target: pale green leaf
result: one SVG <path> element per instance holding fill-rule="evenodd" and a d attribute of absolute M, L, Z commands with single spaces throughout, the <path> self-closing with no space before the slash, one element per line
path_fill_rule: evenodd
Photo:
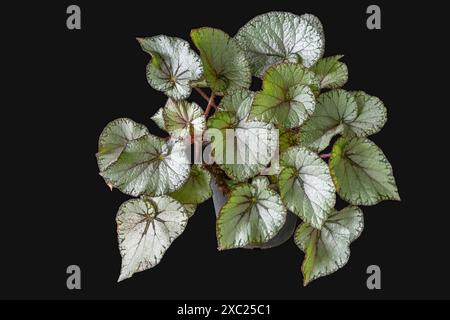
<path fill-rule="evenodd" d="M 104 171 L 100 173 L 108 183 L 117 188 L 121 191 L 132 196 L 138 196 L 142 194 L 155 195 L 162 195 L 176 190 L 186 181 L 189 175 L 190 167 L 189 160 L 187 156 L 185 144 L 180 141 L 171 141 L 167 142 L 163 139 L 149 134 L 128 143 L 118 158 L 116 162 L 111 165 Z"/>
<path fill-rule="evenodd" d="M 167 196 L 150 198 L 129 200 L 122 204 L 116 216 L 119 247 L 122 258 L 122 266 L 119 281 L 129 278 L 135 273 L 149 269 L 153 267 L 159 263 L 165 252 L 171 244 L 184 230 L 188 219 L 188 215 L 184 207 L 177 201 Z"/>
<path fill-rule="evenodd" d="M 315 97 L 311 88 L 317 88 L 317 79 L 314 74 L 298 64 L 280 64 L 272 67 L 268 70 L 263 79 L 263 89 L 255 95 L 251 109 L 249 118 L 272 123 L 288 128 L 292 128 L 300 126 L 314 111 L 316 102 Z"/>
<path fill-rule="evenodd" d="M 348 78 L 348 71 L 347 67 L 343 62 L 339 61 L 343 56 L 341 55 L 334 56 L 320 59 L 310 70 L 316 74 L 320 80 L 320 87 L 323 89 L 327 88 L 332 89 L 340 88 L 347 82 Z"/>
<path fill-rule="evenodd" d="M 343 132 L 346 124 L 350 123 L 355 120 L 357 116 L 358 108 L 355 98 L 351 93 L 341 89 L 336 89 L 321 94 L 318 98 L 314 112 L 301 128 L 300 138 L 303 145 L 314 151 L 319 152 L 326 148 L 329 144 L 331 140 L 335 135 Z"/>
<path fill-rule="evenodd" d="M 363 213 L 361 209 L 356 206 L 351 205 L 339 211 L 335 210 L 328 216 L 327 222 L 332 222 L 337 223 L 349 230 L 349 237 L 350 243 L 354 241 L 359 237 L 363 230 L 364 226 L 364 222 Z"/>
<path fill-rule="evenodd" d="M 151 118 L 161 130 L 167 131 L 165 125 L 163 116 L 163 112 L 164 108 L 159 108 L 157 111 Z"/>
<path fill-rule="evenodd" d="M 119 118 L 107 124 L 100 136 L 98 146 L 98 153 L 96 154 L 100 171 L 104 171 L 105 170 L 118 159 L 128 142 L 132 141 L 148 134 L 147 128 L 143 125 L 139 124 L 128 118 Z"/>
<path fill-rule="evenodd" d="M 366 136 L 376 133 L 383 127 L 387 120 L 387 111 L 383 103 L 379 98 L 369 95 L 362 91 L 350 92 L 352 93 L 356 101 L 358 109 L 358 113 L 357 117 L 346 125 L 346 130 L 349 135 Z"/>
<path fill-rule="evenodd" d="M 145 38 L 137 38 L 143 50 L 151 55 L 151 60 L 147 67 L 147 79 L 150 85 L 155 89 L 163 92 L 168 96 L 176 100 L 185 99 L 191 94 L 191 82 L 200 79 L 203 72 L 203 68 L 199 57 L 190 47 L 187 41 L 177 38 L 160 35 L 155 37 Z"/>
<path fill-rule="evenodd" d="M 277 235 L 284 224 L 286 219 L 286 210 L 282 203 L 279 195 L 275 192 L 267 187 L 262 180 L 258 179 L 252 184 L 242 184 L 237 186 L 231 193 L 230 197 L 221 210 L 216 223 L 217 237 L 220 250 L 250 246 L 257 246 L 265 243 Z"/>
<path fill-rule="evenodd" d="M 306 223 L 302 223 L 298 228 L 295 234 L 295 242 L 300 249 L 306 254 L 302 264 L 303 282 L 305 286 L 315 279 L 331 274 L 344 266 L 348 261 L 350 254 L 349 241 L 350 233 L 346 227 L 332 221 L 326 221 L 320 230 L 313 227 Z"/>
<path fill-rule="evenodd" d="M 211 197 L 212 193 L 210 186 L 211 177 L 210 173 L 199 165 L 194 164 L 192 166 L 188 180 L 183 184 L 181 188 L 171 193 L 170 196 L 184 204 L 199 204 L 205 201 Z"/>
<path fill-rule="evenodd" d="M 320 229 L 335 204 L 335 188 L 327 165 L 318 155 L 303 147 L 292 147 L 281 155 L 281 165 L 284 167 L 280 174 L 278 183 L 282 199 L 287 208 L 299 216 L 304 221 L 310 224 L 316 228 Z"/>
<path fill-rule="evenodd" d="M 200 50 L 200 55 L 204 68 L 205 78 L 210 88 L 217 94 L 223 94 L 231 90 L 245 88 L 249 88 L 251 81 L 251 73 L 249 64 L 244 53 L 232 37 L 231 39 L 228 34 L 218 29 L 210 28 L 199 28 L 191 31 L 191 37 L 195 45 Z"/>
<path fill-rule="evenodd" d="M 184 208 L 185 208 L 189 218 L 191 218 L 194 214 L 197 208 L 197 205 L 195 204 L 182 204 Z"/>
<path fill-rule="evenodd" d="M 373 205 L 383 200 L 400 200 L 391 165 L 390 164 L 381 150 L 372 142 L 365 138 L 346 138 L 342 137 L 334 144 L 329 162 L 330 171 L 337 191 L 341 198 L 350 203 L 356 205 Z"/>
<path fill-rule="evenodd" d="M 175 101 L 169 98 L 163 110 L 163 117 L 166 130 L 170 133 L 171 137 L 176 138 L 181 138 L 198 136 L 202 136 L 203 132 L 206 128 L 206 120 L 202 108 L 193 102 L 188 102 L 184 100 Z"/>
<path fill-rule="evenodd" d="M 312 66 L 323 54 L 325 42 L 322 26 L 318 18 L 311 14 L 307 14 L 300 16 L 287 12 L 271 12 L 255 17 L 240 29 L 235 37 L 240 46 L 243 48 L 251 65 L 253 74 L 261 78 L 268 68 L 273 65 L 282 62 L 302 63 L 306 67 Z"/>
<path fill-rule="evenodd" d="M 219 105 L 219 110 L 224 111 L 233 112 L 236 116 L 238 120 L 246 120 L 250 112 L 250 110 L 253 100 L 254 96 L 254 92 L 244 89 L 240 90 L 236 90 L 231 92 L 223 97 Z"/>

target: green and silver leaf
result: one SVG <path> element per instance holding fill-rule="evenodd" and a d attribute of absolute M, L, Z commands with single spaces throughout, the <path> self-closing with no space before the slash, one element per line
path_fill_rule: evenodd
<path fill-rule="evenodd" d="M 383 200 L 400 200 L 391 165 L 390 164 L 381 150 L 371 141 L 365 138 L 346 138 L 342 137 L 334 144 L 329 162 L 330 171 L 338 193 L 343 200 L 355 205 L 373 205 Z"/>
<path fill-rule="evenodd" d="M 251 81 L 251 75 L 250 66 L 243 52 L 234 39 L 224 32 L 218 29 L 210 28 L 199 28 L 191 31 L 191 37 L 195 45 L 200 50 L 200 55 L 204 68 L 204 75 L 207 83 L 214 93 L 222 95 L 231 90 L 249 88 Z"/>
<path fill-rule="evenodd" d="M 224 111 L 233 112 L 236 116 L 238 120 L 246 120 L 250 112 L 251 107 L 254 97 L 254 92 L 244 89 L 240 90 L 236 90 L 229 93 L 222 98 L 218 107 L 220 111 Z"/>
<path fill-rule="evenodd" d="M 357 104 L 357 117 L 346 125 L 346 133 L 349 135 L 355 135 L 361 137 L 367 136 L 379 132 L 386 122 L 387 120 L 387 111 L 383 103 L 379 98 L 369 95 L 362 91 L 357 91 L 355 92 L 351 92 L 355 99 Z"/>
<path fill-rule="evenodd" d="M 188 214 L 183 206 L 177 201 L 167 196 L 139 199 L 131 199 L 122 204 L 116 216 L 119 247 L 122 258 L 122 266 L 119 281 L 129 278 L 135 273 L 149 269 L 153 267 L 159 263 L 165 252 L 171 244 L 184 230 L 186 226 L 188 218 Z"/>
<path fill-rule="evenodd" d="M 143 50 L 151 55 L 151 60 L 147 67 L 147 79 L 150 85 L 155 89 L 163 92 L 168 96 L 176 100 L 185 99 L 191 94 L 191 82 L 195 81 L 201 78 L 203 72 L 203 68 L 199 57 L 190 47 L 187 41 L 177 38 L 160 35 L 155 37 L 143 38 L 137 38 Z"/>
<path fill-rule="evenodd" d="M 283 202 L 289 210 L 296 214 L 304 221 L 310 224 L 317 229 L 321 228 L 328 215 L 334 207 L 336 198 L 335 193 L 336 191 L 327 165 L 318 155 L 303 147 L 292 147 L 281 155 L 281 164 L 283 168 L 280 174 L 278 183 L 280 192 Z"/>
<path fill-rule="evenodd" d="M 99 168 L 101 172 L 107 169 L 111 164 L 115 163 L 128 143 L 148 134 L 147 128 L 143 125 L 139 124 L 128 118 L 119 118 L 107 124 L 100 136 L 98 146 L 98 153 L 96 154 Z"/>
<path fill-rule="evenodd" d="M 127 144 L 115 163 L 111 165 L 104 171 L 100 173 L 104 178 L 107 183 L 117 188 L 124 193 L 133 196 L 138 196 L 142 194 L 153 195 L 157 196 L 177 190 L 188 179 L 190 168 L 189 159 L 187 158 L 186 147 L 182 141 L 172 141 L 166 142 L 164 139 L 148 134 Z"/>
<path fill-rule="evenodd" d="M 219 250 L 261 245 L 275 237 L 285 223 L 287 213 L 285 208 L 282 203 L 279 195 L 268 187 L 268 181 L 265 182 L 259 178 L 251 184 L 241 184 L 234 188 L 228 200 L 222 208 L 216 223 L 216 227 Z"/>
<path fill-rule="evenodd" d="M 295 233 L 295 241 L 297 245 L 305 254 L 301 269 L 303 274 L 303 283 L 305 287 L 312 281 L 318 278 L 331 274 L 344 266 L 348 261 L 350 255 L 349 240 L 349 230 L 339 224 L 333 223 L 325 223 L 321 230 L 315 228 L 306 223 L 302 223 Z"/>
<path fill-rule="evenodd" d="M 356 206 L 351 205 L 339 211 L 335 210 L 328 216 L 327 222 L 331 222 L 336 223 L 348 229 L 349 231 L 349 241 L 352 242 L 356 240 L 361 234 L 363 230 L 364 226 L 364 219 L 362 210 Z"/>
<path fill-rule="evenodd" d="M 318 98 L 314 112 L 301 128 L 300 138 L 303 145 L 316 152 L 322 151 L 329 145 L 332 138 L 336 135 L 344 132 L 345 125 L 355 120 L 357 116 L 358 106 L 354 97 L 351 93 L 341 89 L 336 89 L 321 94 Z"/>
<path fill-rule="evenodd" d="M 157 111 L 151 118 L 155 123 L 161 130 L 167 131 L 166 127 L 165 126 L 163 115 L 163 112 L 164 108 L 159 108 Z"/>
<path fill-rule="evenodd" d="M 310 14 L 299 16 L 286 12 L 271 12 L 255 17 L 240 29 L 235 37 L 240 46 L 243 48 L 251 65 L 253 74 L 258 77 L 262 77 L 268 68 L 273 65 L 284 62 L 301 63 L 307 67 L 311 67 L 314 63 L 320 59 L 324 52 L 325 40 L 322 26 L 318 18 Z"/>
<path fill-rule="evenodd" d="M 176 138 L 182 138 L 198 136 L 202 136 L 203 132 L 206 128 L 206 120 L 201 107 L 194 102 L 190 102 L 183 100 L 175 101 L 169 98 L 163 110 L 163 117 L 166 130 L 170 133 L 171 137 Z"/>
<path fill-rule="evenodd" d="M 334 56 L 320 59 L 310 70 L 316 74 L 320 80 L 320 85 L 321 89 L 326 89 L 324 88 L 333 89 L 340 88 L 347 82 L 348 78 L 348 71 L 347 67 L 343 62 L 339 61 L 343 56 L 341 55 Z"/>
<path fill-rule="evenodd" d="M 279 64 L 270 68 L 265 75 L 263 79 L 263 89 L 255 95 L 251 109 L 249 118 L 264 121 L 288 128 L 292 128 L 300 126 L 314 112 L 316 101 L 312 88 L 318 88 L 318 80 L 314 74 L 299 64 Z"/>
<path fill-rule="evenodd" d="M 199 204 L 205 201 L 211 197 L 212 193 L 210 185 L 211 177 L 210 173 L 207 170 L 203 169 L 201 165 L 194 164 L 192 166 L 188 180 L 183 184 L 181 188 L 171 193 L 170 196 L 184 204 Z"/>
<path fill-rule="evenodd" d="M 220 137 L 215 137 L 211 143 L 214 150 L 214 155 L 215 161 L 226 173 L 231 178 L 238 181 L 244 181 L 256 175 L 269 164 L 277 147 L 277 133 L 272 125 L 264 122 L 240 120 L 234 112 L 226 111 L 218 111 L 208 119 L 208 128 L 218 129 L 221 133 Z"/>

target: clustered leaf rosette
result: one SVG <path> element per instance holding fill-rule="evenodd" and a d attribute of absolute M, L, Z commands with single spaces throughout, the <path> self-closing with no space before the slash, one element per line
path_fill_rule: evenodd
<path fill-rule="evenodd" d="M 366 137 L 380 131 L 387 119 L 386 109 L 381 100 L 362 91 L 347 91 L 341 88 L 348 80 L 348 70 L 340 55 L 323 58 L 325 43 L 323 28 L 318 18 L 310 14 L 298 15 L 285 12 L 270 12 L 254 18 L 240 29 L 234 37 L 215 28 L 199 28 L 191 31 L 191 40 L 199 52 L 194 51 L 186 40 L 162 35 L 138 39 L 142 49 L 151 56 L 146 71 L 147 80 L 154 89 L 164 92 L 168 97 L 166 105 L 158 109 L 152 118 L 158 127 L 168 133 L 168 137 L 162 138 L 152 135 L 145 126 L 124 117 L 109 123 L 100 135 L 97 157 L 100 174 L 108 185 L 136 198 L 126 201 L 119 209 L 116 220 L 122 265 L 119 281 L 158 264 L 168 247 L 183 232 L 197 205 L 212 197 L 211 183 L 218 185 L 227 199 L 217 218 L 216 230 L 219 250 L 262 247 L 277 235 L 285 223 L 289 211 L 296 215 L 301 221 L 294 235 L 294 241 L 305 256 L 301 267 L 304 285 L 320 277 L 334 272 L 346 264 L 350 255 L 350 244 L 361 234 L 363 227 L 363 214 L 360 206 L 374 205 L 383 200 L 400 200 L 391 165 L 379 147 Z M 191 164 L 186 144 L 208 136 L 209 128 L 224 135 L 222 146 L 214 149 L 214 163 Z M 209 102 L 206 110 L 188 100 L 194 88 Z M 262 90 L 255 92 L 249 91 L 253 76 L 262 78 Z M 272 149 L 279 150 L 279 163 L 274 171 L 266 171 L 273 163 Z M 237 158 L 254 158 L 251 162 L 222 162 L 231 154 Z M 340 210 L 335 208 L 336 194 L 350 205 Z M 230 151 L 227 139 L 239 142 Z M 227 129 L 234 132 L 232 139 L 226 136 Z M 221 100 L 217 107 L 215 100 L 218 96 Z M 208 88 L 210 97 L 201 89 Z M 331 152 L 322 154 L 331 145 Z M 212 144 L 210 139 L 203 146 Z"/>

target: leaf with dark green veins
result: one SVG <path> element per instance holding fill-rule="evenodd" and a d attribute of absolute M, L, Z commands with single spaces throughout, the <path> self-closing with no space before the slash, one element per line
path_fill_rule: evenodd
<path fill-rule="evenodd" d="M 323 89 L 327 88 L 331 89 L 340 88 L 347 82 L 348 78 L 348 71 L 347 67 L 343 62 L 339 61 L 343 56 L 342 55 L 339 55 L 320 59 L 310 70 L 316 74 L 320 80 L 320 87 Z"/>
<path fill-rule="evenodd" d="M 187 98 L 191 92 L 191 82 L 195 81 L 201 78 L 203 72 L 203 68 L 199 57 L 191 48 L 187 41 L 177 38 L 160 35 L 155 37 L 145 38 L 137 38 L 143 50 L 151 55 L 151 60 L 147 67 L 147 79 L 150 85 L 155 89 L 163 92 L 170 97 L 176 100 Z"/>
<path fill-rule="evenodd" d="M 163 110 L 163 117 L 166 129 L 173 138 L 183 138 L 188 137 L 201 136 L 206 128 L 206 120 L 202 109 L 194 102 L 188 102 L 184 100 L 176 101 L 169 98 Z"/>
<path fill-rule="evenodd" d="M 131 277 L 134 273 L 150 269 L 159 263 L 165 252 L 171 244 L 184 230 L 188 219 L 188 215 L 185 208 L 177 201 L 167 196 L 142 199 L 131 199 L 122 204 L 118 211 L 116 219 L 120 253 L 122 257 L 122 263 L 121 272 L 118 282 Z"/>
<path fill-rule="evenodd" d="M 317 79 L 314 74 L 302 66 L 297 64 L 280 64 L 272 67 L 268 70 L 263 79 L 263 91 L 256 93 L 251 109 L 249 118 L 272 123 L 289 128 L 299 127 L 314 111 L 316 103 L 312 88 L 317 88 Z"/>
<path fill-rule="evenodd" d="M 350 203 L 356 205 L 373 205 L 383 200 L 400 200 L 391 165 L 390 164 L 381 150 L 372 142 L 365 138 L 346 138 L 342 137 L 334 144 L 329 162 L 330 171 L 337 191 L 341 198 Z"/>
<path fill-rule="evenodd" d="M 281 164 L 283 168 L 280 174 L 278 183 L 282 199 L 287 208 L 299 216 L 304 221 L 310 224 L 316 228 L 320 229 L 335 204 L 335 188 L 332 181 L 329 170 L 326 164 L 318 155 L 303 147 L 292 147 L 281 155 Z"/>
<path fill-rule="evenodd" d="M 295 234 L 295 241 L 298 247 L 306 254 L 302 266 L 302 270 L 305 286 L 317 278 L 331 274 L 344 266 L 348 261 L 350 254 L 349 244 L 353 241 L 361 234 L 363 227 L 363 215 L 361 210 L 357 207 L 349 206 L 340 211 L 333 210 L 320 230 L 314 228 L 307 223 L 302 223 L 298 228 Z"/>
<path fill-rule="evenodd" d="M 318 98 L 314 112 L 301 128 L 300 138 L 303 145 L 314 151 L 319 152 L 325 149 L 329 144 L 332 138 L 337 134 L 344 132 L 345 125 L 355 120 L 357 116 L 358 108 L 355 98 L 351 93 L 341 89 L 336 89 L 321 94 Z"/>
<path fill-rule="evenodd" d="M 261 180 L 266 178 L 258 178 L 251 184 L 242 184 L 237 186 L 231 193 L 230 197 L 221 210 L 216 223 L 217 237 L 220 250 L 244 247 L 249 245 L 254 246 L 263 244 L 275 236 L 285 223 L 286 217 L 286 210 L 282 203 L 279 195 L 268 187 L 268 183 Z"/>
<path fill-rule="evenodd" d="M 262 77 L 263 75 L 270 66 L 283 62 L 300 63 L 307 67 L 311 67 L 323 54 L 325 42 L 322 25 L 316 16 L 309 14 L 298 16 L 288 12 L 270 12 L 255 17 L 239 30 L 235 38 L 239 44 L 244 50 L 251 65 L 254 76 Z"/>
<path fill-rule="evenodd" d="M 205 201 L 211 197 L 212 193 L 210 186 L 211 177 L 210 173 L 199 165 L 194 164 L 192 166 L 188 180 L 185 182 L 181 188 L 171 193 L 170 196 L 184 204 L 199 204 Z"/>
<path fill-rule="evenodd" d="M 251 73 L 249 64 L 244 53 L 232 37 L 231 39 L 228 34 L 218 29 L 210 28 L 199 28 L 191 31 L 191 37 L 195 45 L 200 50 L 200 55 L 204 68 L 205 78 L 209 86 L 214 93 L 222 95 L 231 90 L 245 88 L 249 88 L 251 81 Z"/>
<path fill-rule="evenodd" d="M 362 137 L 377 133 L 383 127 L 387 120 L 387 111 L 383 103 L 379 98 L 369 95 L 362 91 L 357 91 L 355 92 L 350 92 L 354 97 L 356 101 L 358 113 L 357 117 L 346 125 L 346 132 L 350 135 L 354 135 Z"/>
<path fill-rule="evenodd" d="M 190 168 L 189 160 L 187 157 L 186 148 L 184 143 L 180 141 L 171 141 L 167 142 L 163 139 L 149 134 L 128 143 L 116 161 L 101 173 L 107 183 L 117 188 L 124 193 L 133 196 L 138 196 L 142 194 L 155 195 L 157 196 L 174 191 L 180 187 L 188 179 Z"/>
<path fill-rule="evenodd" d="M 109 123 L 104 129 L 100 136 L 99 140 L 97 158 L 100 171 L 104 171 L 105 170 L 118 159 L 128 142 L 135 140 L 149 133 L 147 129 L 144 125 L 139 124 L 128 118 L 119 118 Z"/>

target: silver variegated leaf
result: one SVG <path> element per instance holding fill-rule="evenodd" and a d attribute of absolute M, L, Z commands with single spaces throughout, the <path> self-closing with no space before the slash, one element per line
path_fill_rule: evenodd
<path fill-rule="evenodd" d="M 341 55 L 334 56 L 320 59 L 311 69 L 318 77 L 320 80 L 320 86 L 322 89 L 327 88 L 333 89 L 342 87 L 346 83 L 348 79 L 348 71 L 347 67 L 343 62 L 339 61 L 343 56 Z"/>
<path fill-rule="evenodd" d="M 164 108 L 159 108 L 157 111 L 151 118 L 161 130 L 167 131 L 165 125 L 163 116 L 163 112 Z"/>
<path fill-rule="evenodd" d="M 111 165 L 104 171 L 100 173 L 108 183 L 117 188 L 124 193 L 134 196 L 138 196 L 142 194 L 155 195 L 162 195 L 176 190 L 186 181 L 189 175 L 190 168 L 189 159 L 187 158 L 186 147 L 184 143 L 180 141 L 172 141 L 166 142 L 164 139 L 148 134 L 127 144 L 115 163 Z"/>
<path fill-rule="evenodd" d="M 302 63 L 305 67 L 310 67 L 323 55 L 325 43 L 324 35 L 322 26 L 318 18 L 311 14 L 307 14 L 300 16 L 287 12 L 271 12 L 255 17 L 240 29 L 235 37 L 239 44 L 244 50 L 251 65 L 254 76 L 262 77 L 268 68 L 273 65 L 282 62 Z"/>
<path fill-rule="evenodd" d="M 190 47 L 187 41 L 177 38 L 160 35 L 147 38 L 138 38 L 139 43 L 144 51 L 150 54 L 152 58 L 150 62 L 147 66 L 147 79 L 150 85 L 155 89 L 163 92 L 170 97 L 176 100 L 185 99 L 191 94 L 191 82 L 195 81 L 201 78 L 203 72 L 203 68 L 199 57 Z"/>
<path fill-rule="evenodd" d="M 98 146 L 98 153 L 96 154 L 100 171 L 104 171 L 105 170 L 118 159 L 128 142 L 132 141 L 148 134 L 147 128 L 143 125 L 139 124 L 128 118 L 120 118 L 111 122 L 105 127 L 100 136 Z"/>
<path fill-rule="evenodd" d="M 281 155 L 281 164 L 283 168 L 280 174 L 278 183 L 282 199 L 287 208 L 299 216 L 304 221 L 319 229 L 321 228 L 328 215 L 334 207 L 336 198 L 335 193 L 336 191 L 327 165 L 318 155 L 303 147 L 292 147 Z"/>
<path fill-rule="evenodd" d="M 169 98 L 163 110 L 163 117 L 166 130 L 170 133 L 171 137 L 176 138 L 184 138 L 188 137 L 201 136 L 206 127 L 206 120 L 202 109 L 194 102 L 190 102 L 183 100 L 175 101 Z"/>
<path fill-rule="evenodd" d="M 122 258 L 122 264 L 120 276 L 118 282 L 131 277 L 134 273 L 150 269 L 159 263 L 165 252 L 171 244 L 184 230 L 186 226 L 188 218 L 188 214 L 185 208 L 177 201 L 167 196 L 159 197 L 127 200 L 120 208 L 116 217 L 119 247 Z"/>

